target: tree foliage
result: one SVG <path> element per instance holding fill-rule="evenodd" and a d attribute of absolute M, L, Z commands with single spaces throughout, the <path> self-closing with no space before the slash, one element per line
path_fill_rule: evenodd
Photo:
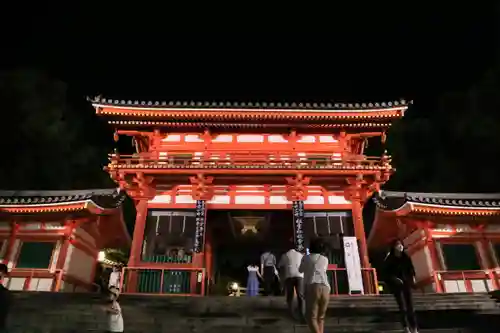
<path fill-rule="evenodd" d="M 104 250 L 106 258 L 107 259 L 112 261 L 123 265 L 127 264 L 129 257 L 129 249 L 116 249 L 106 248 Z"/>
<path fill-rule="evenodd" d="M 89 104 L 82 103 L 84 96 L 79 95 L 76 99 L 70 99 L 68 87 L 65 83 L 40 71 L 32 70 L 15 70 L 0 73 L 0 96 L 3 120 L 3 128 L 0 134 L 3 158 L 0 164 L 1 189 L 71 189 L 116 186 L 102 169 L 108 153 L 112 150 L 112 133 L 95 115 Z M 500 141 L 497 136 L 500 131 L 500 65 L 496 65 L 468 89 L 448 92 L 441 96 L 438 103 L 424 104 L 419 100 L 407 111 L 407 115 L 392 128 L 389 134 L 387 147 L 398 170 L 387 185 L 388 189 L 412 191 L 483 192 L 498 191 L 500 180 L 497 174 L 496 158 L 500 152 Z"/>
<path fill-rule="evenodd" d="M 499 138 L 500 128 L 500 66 L 496 66 L 484 75 L 478 82 L 467 89 L 445 93 L 436 108 L 419 115 L 419 111 L 423 111 L 416 100 L 415 106 L 409 109 L 405 118 L 395 125 L 389 133 L 388 147 L 393 156 L 393 161 L 398 170 L 386 187 L 395 190 L 441 192 L 498 192 L 500 187 L 500 179 L 497 174 L 496 160 L 500 153 L 500 142 Z"/>
<path fill-rule="evenodd" d="M 102 168 L 106 161 L 107 153 L 112 149 L 102 137 L 106 130 L 95 117 L 91 109 L 76 109 L 68 99 L 68 88 L 65 83 L 42 72 L 33 70 L 13 70 L 0 73 L 0 96 L 3 120 L 3 126 L 0 136 L 3 157 L 0 165 L 1 189 L 75 189 L 114 186 Z M 107 133 L 109 139 L 112 135 Z"/>

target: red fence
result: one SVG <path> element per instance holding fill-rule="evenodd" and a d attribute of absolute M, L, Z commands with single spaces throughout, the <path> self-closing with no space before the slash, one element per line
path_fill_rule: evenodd
<path fill-rule="evenodd" d="M 342 268 L 334 267 L 334 265 L 330 265 L 328 269 L 329 282 L 331 286 L 331 295 L 349 294 L 348 273 L 346 268 Z M 375 295 L 379 294 L 377 274 L 375 268 L 361 268 L 361 278 L 363 279 L 364 295 Z"/>
<path fill-rule="evenodd" d="M 432 276 L 435 287 L 435 292 L 441 293 L 442 292 L 475 292 L 490 291 L 499 289 L 500 283 L 500 268 L 496 269 L 478 270 L 450 271 L 435 271 Z"/>
<path fill-rule="evenodd" d="M 362 168 L 375 169 L 388 167 L 390 162 L 390 157 L 370 157 L 362 155 L 354 155 L 347 157 L 341 157 L 333 156 L 332 153 L 325 154 L 319 153 L 313 153 L 307 154 L 307 157 L 299 156 L 292 152 L 272 152 L 238 151 L 231 152 L 227 151 L 210 151 L 202 156 L 193 156 L 191 151 L 180 153 L 164 156 L 153 153 L 145 153 L 130 155 L 109 154 L 111 165 L 125 165 L 128 167 L 140 168 L 144 167 L 153 168 L 229 168 L 275 168 L 296 169 L 339 168 Z"/>
<path fill-rule="evenodd" d="M 15 290 L 34 291 L 40 290 L 47 291 L 51 291 L 55 292 L 60 291 L 61 287 L 61 283 L 63 280 L 63 271 L 59 269 L 52 271 L 45 269 L 13 269 L 9 274 L 8 280 L 7 287 Z M 49 288 L 42 286 L 38 286 L 39 282 L 45 280 L 51 280 L 51 285 Z M 18 281 L 23 284 L 22 287 L 15 285 Z"/>
<path fill-rule="evenodd" d="M 206 273 L 204 268 L 166 268 L 166 269 L 154 267 L 127 267 L 123 269 L 120 285 L 122 294 L 144 294 L 161 295 L 184 296 L 201 296 L 205 295 L 205 287 Z"/>

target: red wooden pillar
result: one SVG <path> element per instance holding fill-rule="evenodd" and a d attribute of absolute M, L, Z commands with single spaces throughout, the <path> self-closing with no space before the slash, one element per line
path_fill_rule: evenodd
<path fill-rule="evenodd" d="M 367 269 L 371 267 L 369 260 L 368 253 L 366 237 L 362 214 L 362 206 L 360 198 L 356 197 L 351 199 L 352 207 L 352 216 L 355 236 L 359 241 L 359 250 L 361 265 L 363 269 L 362 273 L 365 289 L 365 293 L 375 293 L 377 286 L 373 285 L 375 279 L 374 278 Z"/>
<path fill-rule="evenodd" d="M 133 268 L 128 271 L 127 286 L 127 292 L 135 292 L 137 287 L 138 275 L 134 269 L 141 261 L 142 246 L 143 242 L 147 215 L 147 199 L 141 199 L 136 202 L 136 218 L 128 265 L 128 267 Z"/>
<path fill-rule="evenodd" d="M 56 269 L 63 270 L 66 262 L 67 256 L 73 233 L 75 226 L 75 221 L 66 221 L 65 226 L 65 231 L 64 235 L 62 239 L 62 243 L 60 247 L 56 264 Z M 64 274 L 56 274 L 52 286 L 52 291 L 57 291 L 58 287 L 62 284 L 60 280 Z"/>
<path fill-rule="evenodd" d="M 362 266 L 364 268 L 370 268 L 371 266 L 369 261 L 367 245 L 365 230 L 363 221 L 361 200 L 357 198 L 352 200 L 352 213 L 354 228 L 355 235 L 359 241 L 359 248 Z"/>
<path fill-rule="evenodd" d="M 206 232 L 207 232 L 206 236 L 205 247 L 205 256 L 204 254 L 206 273 L 206 281 L 208 281 L 209 282 L 205 285 L 208 291 L 211 285 L 212 275 L 213 258 L 212 237 L 212 233 L 207 228 Z"/>
<path fill-rule="evenodd" d="M 65 231 L 64 235 L 62 239 L 63 241 L 59 250 L 58 259 L 56 265 L 56 269 L 63 269 L 65 264 L 69 247 L 71 243 L 71 239 L 75 226 L 75 222 L 73 221 L 67 221 L 65 224 Z"/>
<path fill-rule="evenodd" d="M 426 240 L 426 244 L 429 250 L 431 258 L 432 264 L 432 272 L 435 285 L 435 293 L 443 293 L 443 288 L 442 281 L 438 272 L 436 275 L 436 271 L 440 271 L 442 270 L 440 258 L 435 242 L 432 236 L 432 232 L 430 230 L 431 225 L 427 223 L 424 227 L 424 229 Z"/>
<path fill-rule="evenodd" d="M 139 264 L 142 251 L 142 244 L 143 244 L 145 228 L 147 215 L 147 199 L 142 199 L 137 201 L 136 206 L 136 219 L 135 223 L 133 236 L 128 265 L 130 268 Z"/>
<path fill-rule="evenodd" d="M 13 253 L 15 243 L 20 226 L 16 222 L 12 222 L 11 225 L 11 231 L 7 246 L 6 252 L 2 261 L 3 264 L 9 265 L 9 263 Z"/>
<path fill-rule="evenodd" d="M 495 273 L 490 269 L 496 266 L 494 261 L 493 254 L 491 250 L 489 241 L 485 235 L 483 230 L 480 230 L 482 235 L 480 242 L 481 250 L 479 255 L 484 256 L 481 261 L 483 264 L 483 269 L 485 269 L 487 273 L 488 277 L 492 283 L 492 287 L 496 290 L 500 290 L 500 284 Z"/>

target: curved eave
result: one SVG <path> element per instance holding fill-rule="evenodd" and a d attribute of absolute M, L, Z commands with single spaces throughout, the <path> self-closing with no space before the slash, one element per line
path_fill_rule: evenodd
<path fill-rule="evenodd" d="M 108 209 L 100 206 L 91 200 L 85 200 L 83 201 L 78 201 L 63 203 L 56 203 L 21 205 L 0 205 L 0 212 L 3 212 L 13 214 L 27 214 L 46 213 L 73 212 L 87 210 L 94 214 L 103 214 L 110 213 L 116 209 Z"/>
<path fill-rule="evenodd" d="M 463 207 L 439 205 L 415 203 L 411 202 L 407 202 L 398 208 L 393 210 L 386 210 L 379 207 L 380 213 L 397 216 L 405 216 L 413 214 L 431 215 L 454 216 L 485 216 L 500 215 L 500 207 Z"/>
<path fill-rule="evenodd" d="M 118 106 L 99 104 L 93 104 L 97 115 L 109 116 L 147 118 L 166 118 L 183 120 L 202 119 L 222 119 L 227 120 L 231 119 L 244 120 L 254 119 L 271 120 L 286 120 L 301 119 L 313 121 L 319 121 L 332 119 L 341 120 L 349 120 L 364 121 L 370 119 L 394 119 L 401 118 L 408 107 L 406 106 L 401 106 L 389 108 L 357 109 L 350 110 L 340 109 L 326 109 L 322 110 L 314 109 L 264 109 L 260 108 L 250 109 L 222 108 L 169 108 L 129 107 Z"/>
<path fill-rule="evenodd" d="M 202 168 L 196 167 L 184 167 L 174 166 L 170 167 L 157 163 L 153 164 L 134 165 L 132 164 L 110 164 L 105 168 L 109 172 L 115 171 L 132 172 L 136 172 L 140 170 L 153 174 L 162 174 L 167 172 L 171 174 L 195 174 L 199 173 L 214 174 L 274 174 L 292 174 L 301 173 L 305 175 L 316 174 L 341 175 L 362 172 L 366 174 L 377 174 L 380 172 L 393 172 L 394 168 L 377 166 L 371 167 L 359 167 L 355 166 L 351 167 L 313 168 L 290 168 L 268 167 L 264 168 L 248 167 L 242 167 L 238 168 L 232 167 L 227 167 L 214 168 L 206 167 Z"/>
<path fill-rule="evenodd" d="M 197 128 L 201 127 L 218 128 L 280 128 L 278 127 L 289 128 L 290 124 L 251 123 L 245 122 L 246 123 L 208 122 L 173 122 L 165 121 L 133 120 L 111 120 L 107 123 L 113 126 L 140 127 L 148 127 L 152 126 L 157 127 L 168 127 L 177 129 L 180 128 Z M 294 127 L 301 128 L 321 129 L 344 128 L 388 128 L 392 126 L 392 123 L 388 122 L 360 122 L 358 123 L 341 123 L 311 124 L 303 123 L 294 125 Z"/>

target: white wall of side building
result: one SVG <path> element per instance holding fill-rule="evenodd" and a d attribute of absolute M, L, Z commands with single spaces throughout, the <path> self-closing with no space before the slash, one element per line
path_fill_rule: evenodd
<path fill-rule="evenodd" d="M 64 267 L 65 274 L 78 279 L 83 282 L 88 283 L 93 283 L 93 274 L 96 258 L 88 254 L 82 250 L 77 248 L 73 245 L 69 245 L 68 251 Z M 61 291 L 73 291 L 73 286 L 67 283 L 63 283 L 61 287 Z M 71 290 L 66 290 L 69 288 Z"/>
<path fill-rule="evenodd" d="M 414 252 L 412 252 L 410 256 L 415 269 L 417 281 L 423 279 L 427 278 L 433 274 L 433 270 L 432 259 L 430 251 L 426 244 L 424 247 Z M 405 247 L 411 247 L 411 245 L 417 243 L 425 237 L 425 232 L 421 229 L 417 229 L 408 236 L 403 240 Z"/>

